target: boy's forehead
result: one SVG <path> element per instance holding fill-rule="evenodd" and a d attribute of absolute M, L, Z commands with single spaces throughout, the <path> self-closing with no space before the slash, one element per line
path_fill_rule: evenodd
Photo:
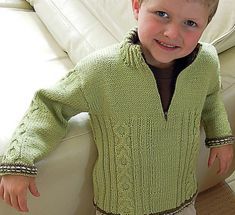
<path fill-rule="evenodd" d="M 197 2 L 201 3 L 205 5 L 210 5 L 210 2 L 214 0 L 184 0 L 187 2 Z M 143 2 L 154 1 L 160 1 L 158 0 L 137 0 L 141 3 Z"/>
<path fill-rule="evenodd" d="M 190 3 L 190 2 L 193 3 L 198 3 L 204 6 L 205 7 L 206 7 L 211 11 L 215 10 L 213 11 L 215 12 L 217 8 L 219 0 L 180 0 L 182 1 Z M 174 3 L 172 2 L 177 3 L 172 0 L 138 0 L 139 4 L 152 2 L 152 3 L 157 2 L 161 2 L 164 1 L 162 2 Z"/>
<path fill-rule="evenodd" d="M 204 6 L 205 5 L 200 3 L 204 1 L 202 0 L 143 0 L 142 3 L 146 5 L 148 7 L 152 9 L 156 9 L 165 11 L 166 10 L 167 12 L 176 13 L 184 18 L 197 19 L 205 17 L 207 20 L 210 13 L 210 11 L 208 7 Z M 206 16 L 202 16 L 203 13 Z"/>
<path fill-rule="evenodd" d="M 199 3 L 205 6 L 209 6 L 210 5 L 209 1 L 210 2 L 214 0 L 180 0 L 182 1 L 190 3 L 190 2 L 193 3 Z M 138 0 L 140 4 L 145 3 L 151 3 L 164 1 L 163 2 L 173 3 L 173 1 L 171 0 Z M 174 3 L 176 3 L 175 1 Z"/>
<path fill-rule="evenodd" d="M 207 9 L 209 13 L 208 22 L 210 22 L 213 16 L 214 16 L 218 6 L 219 0 L 181 0 L 187 2 L 198 3 L 202 5 L 203 7 Z M 173 0 L 138 0 L 139 4 L 146 3 L 162 2 L 161 1 L 165 2 L 170 3 L 172 2 L 173 4 Z M 177 3 L 176 1 L 175 3 Z"/>
<path fill-rule="evenodd" d="M 188 2 L 197 2 L 202 4 L 206 6 L 209 6 L 210 5 L 210 1 L 206 0 L 185 0 Z"/>

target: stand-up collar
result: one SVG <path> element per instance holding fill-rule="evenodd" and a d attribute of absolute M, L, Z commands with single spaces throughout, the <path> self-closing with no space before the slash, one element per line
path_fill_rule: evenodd
<path fill-rule="evenodd" d="M 130 31 L 122 42 L 121 45 L 120 49 L 121 55 L 126 65 L 127 64 L 129 66 L 137 67 L 141 66 L 146 65 L 141 49 L 141 48 L 138 42 L 139 40 L 137 32 L 137 28 L 135 28 Z"/>

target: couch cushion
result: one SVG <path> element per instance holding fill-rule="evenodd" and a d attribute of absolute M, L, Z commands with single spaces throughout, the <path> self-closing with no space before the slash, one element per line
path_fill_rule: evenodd
<path fill-rule="evenodd" d="M 235 46 L 235 7 L 234 0 L 220 0 L 218 9 L 215 16 L 214 15 L 213 19 L 205 31 L 201 39 L 206 42 L 208 42 L 214 44 L 216 48 L 219 53 L 224 51 L 234 46 Z"/>
<path fill-rule="evenodd" d="M 104 0 L 52 0 L 28 0 L 34 7 L 39 16 L 60 45 L 69 55 L 74 63 L 76 63 L 82 58 L 91 52 L 109 45 L 120 41 L 128 30 L 137 24 L 133 17 L 131 7 L 131 0 L 112 0 L 108 1 Z M 202 38 L 203 41 L 212 42 L 217 48 L 218 52 L 222 52 L 230 47 L 235 45 L 235 29 L 234 25 L 235 21 L 235 4 L 233 4 L 233 0 L 220 0 L 219 8 L 214 20 L 211 22 Z"/>
<path fill-rule="evenodd" d="M 222 91 L 223 93 L 229 91 L 234 93 L 235 95 L 235 63 L 234 59 L 235 53 L 235 47 L 233 47 L 219 55 L 220 60 L 221 64 L 221 71 L 223 71 L 223 73 L 221 73 L 222 83 Z M 235 102 L 235 100 L 234 99 L 230 99 L 230 100 Z M 232 111 L 235 113 L 234 108 Z M 231 96 L 230 98 L 235 98 Z"/>
<path fill-rule="evenodd" d="M 126 4 L 127 0 L 114 0 L 110 1 L 100 0 L 101 1 L 93 0 L 35 0 L 31 2 L 39 16 L 60 45 L 70 56 L 73 62 L 77 63 L 80 59 L 93 51 L 117 42 L 121 40 L 124 34 L 128 31 L 130 26 L 133 26 L 135 22 L 132 18 L 130 4 Z M 110 12 L 110 8 L 115 8 L 111 14 Z"/>
<path fill-rule="evenodd" d="M 1 100 L 0 111 L 2 113 L 1 118 L 1 123 L 0 128 L 1 132 L 0 139 L 0 151 L 10 137 L 14 129 L 17 122 L 21 119 L 29 104 L 34 93 L 38 88 L 47 87 L 66 74 L 68 70 L 74 66 L 68 57 L 48 32 L 43 24 L 35 13 L 31 11 L 25 11 L 14 9 L 0 8 L 0 18 L 1 34 L 0 45 L 1 49 L 0 56 L 1 62 L 0 66 L 1 70 L 0 87 L 0 96 Z"/>
<path fill-rule="evenodd" d="M 0 7 L 11 8 L 26 9 L 30 9 L 30 10 L 34 9 L 30 6 L 30 4 L 24 0 L 0 0 Z"/>

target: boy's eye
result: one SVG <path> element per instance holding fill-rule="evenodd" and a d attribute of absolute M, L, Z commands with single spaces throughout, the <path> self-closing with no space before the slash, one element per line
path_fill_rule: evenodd
<path fill-rule="evenodd" d="M 169 17 L 167 13 L 162 11 L 157 11 L 156 14 L 160 17 L 168 18 Z"/>
<path fill-rule="evenodd" d="M 190 27 L 197 27 L 197 23 L 195 23 L 195 22 L 191 20 L 187 20 L 186 22 L 185 20 L 185 24 Z"/>

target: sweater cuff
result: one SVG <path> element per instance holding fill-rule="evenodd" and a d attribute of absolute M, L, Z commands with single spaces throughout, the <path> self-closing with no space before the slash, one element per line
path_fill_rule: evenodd
<path fill-rule="evenodd" d="M 235 139 L 234 136 L 224 136 L 226 137 L 214 138 L 206 138 L 205 143 L 208 148 L 213 147 L 218 147 L 223 145 L 232 144 L 233 144 Z"/>
<path fill-rule="evenodd" d="M 4 164 L 0 164 L 0 176 L 5 175 L 18 175 L 33 176 L 37 175 L 37 168 L 35 166 L 31 166 L 22 164 L 6 164 L 2 163 Z"/>

